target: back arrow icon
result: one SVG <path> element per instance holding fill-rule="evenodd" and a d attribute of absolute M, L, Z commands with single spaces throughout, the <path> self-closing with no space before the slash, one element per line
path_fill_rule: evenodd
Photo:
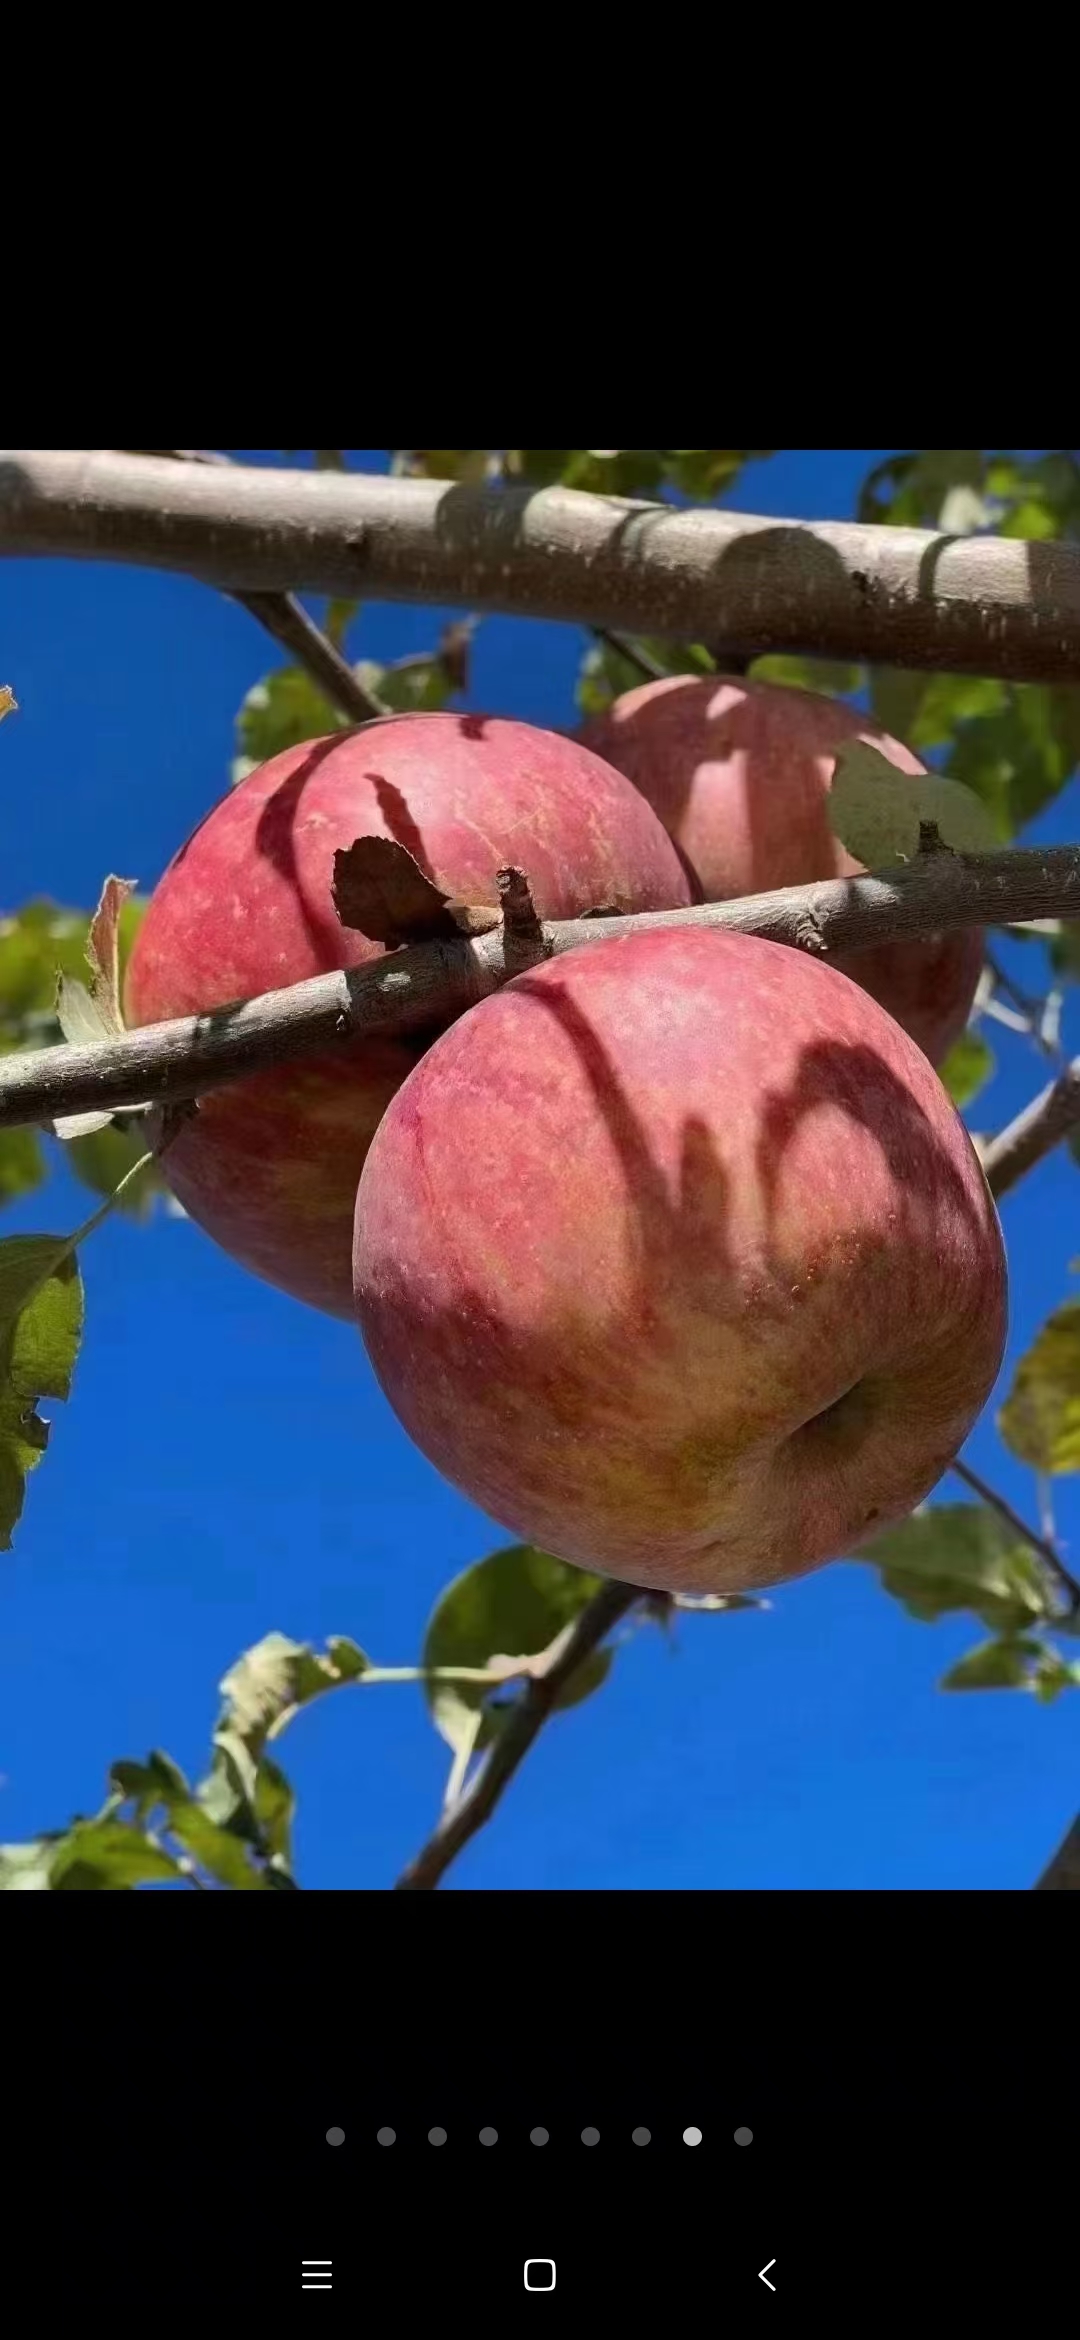
<path fill-rule="evenodd" d="M 776 2285 L 768 2280 L 769 2270 L 775 2267 L 776 2263 L 775 2257 L 769 2260 L 764 2268 L 759 2271 L 759 2279 L 766 2284 L 770 2291 L 775 2293 Z"/>

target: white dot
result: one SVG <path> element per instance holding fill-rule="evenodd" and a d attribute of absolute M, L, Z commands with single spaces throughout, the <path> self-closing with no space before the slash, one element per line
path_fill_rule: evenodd
<path fill-rule="evenodd" d="M 697 2146 L 702 2140 L 702 2132 L 699 2127 L 692 2126 L 683 2131 L 683 2142 L 689 2146 Z"/>

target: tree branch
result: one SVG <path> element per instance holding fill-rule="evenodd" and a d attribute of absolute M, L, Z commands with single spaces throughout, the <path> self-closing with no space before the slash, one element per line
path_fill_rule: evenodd
<path fill-rule="evenodd" d="M 1075 680 L 1080 649 L 1080 549 L 1066 543 L 967 537 L 856 523 L 803 523 L 597 496 L 562 488 L 535 490 L 336 473 L 177 463 L 161 456 L 103 450 L 0 452 L 0 553 L 118 560 L 185 572 L 232 593 L 311 591 L 464 606 L 724 645 L 728 658 L 790 652 L 1050 682 Z"/>
<path fill-rule="evenodd" d="M 234 593 L 233 596 L 311 677 L 332 703 L 353 722 L 363 722 L 384 716 L 388 711 L 381 700 L 366 690 L 347 660 L 292 593 L 256 591 Z M 218 452 L 190 450 L 147 451 L 147 460 L 154 456 L 181 462 L 230 467 L 231 459 Z"/>
<path fill-rule="evenodd" d="M 994 1196 L 998 1200 L 1080 1123 L 1080 1057 L 1072 1061 L 1061 1075 L 1016 1116 L 983 1150 L 983 1167 Z"/>
<path fill-rule="evenodd" d="M 986 855 L 923 854 L 886 871 L 674 911 L 543 923 L 531 948 L 498 928 L 484 935 L 441 939 L 393 951 L 357 970 L 338 971 L 197 1016 L 133 1029 L 115 1040 L 12 1054 L 0 1061 L 0 1127 L 30 1124 L 88 1110 L 110 1111 L 192 1097 L 244 1074 L 366 1034 L 422 1029 L 468 1009 L 531 963 L 658 926 L 754 934 L 825 957 L 955 927 L 1045 915 L 1080 916 L 1080 846 L 1006 850 Z M 1035 1161 L 1056 1140 L 1043 1133 L 1028 1158 Z M 997 1164 L 998 1191 L 1021 1173 L 1008 1170 Z"/>
<path fill-rule="evenodd" d="M 491 1817 L 506 1788 L 554 1708 L 558 1696 L 580 1666 L 640 1597 L 636 1587 L 610 1582 L 603 1585 L 556 1644 L 544 1671 L 531 1676 L 469 1786 L 445 1813 L 430 1838 L 397 1880 L 396 1889 L 435 1888 L 458 1853 Z"/>
<path fill-rule="evenodd" d="M 1045 1870 L 1036 1881 L 1035 1889 L 1080 1890 L 1080 1817 L 1073 1824 Z"/>
<path fill-rule="evenodd" d="M 1080 1584 L 1061 1560 L 1054 1545 L 1030 1527 L 1005 1498 L 960 1459 L 951 1464 L 952 1473 L 964 1483 L 1017 1534 L 1036 1552 L 1068 1600 L 1070 1615 L 1080 1614 Z"/>

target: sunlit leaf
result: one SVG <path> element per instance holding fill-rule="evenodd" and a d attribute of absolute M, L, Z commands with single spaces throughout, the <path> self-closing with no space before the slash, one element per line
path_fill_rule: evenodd
<path fill-rule="evenodd" d="M 1011 685 L 1004 706 L 961 723 L 945 767 L 948 776 L 973 790 L 994 820 L 998 842 L 1009 839 L 1058 794 L 1075 769 L 1080 751 L 1080 692 L 1071 686 Z"/>
<path fill-rule="evenodd" d="M 247 693 L 236 720 L 236 754 L 229 774 L 234 785 L 263 763 L 288 749 L 348 727 L 348 719 L 326 698 L 304 670 L 287 665 L 260 679 Z"/>
<path fill-rule="evenodd" d="M 26 1477 L 39 1462 L 48 1442 L 49 1428 L 36 1411 L 40 1400 L 68 1398 L 83 1325 L 83 1292 L 75 1258 L 64 1238 L 20 1236 L 0 1241 L 0 1550 L 10 1550 L 13 1530 L 22 1512 Z"/>
<path fill-rule="evenodd" d="M 975 1098 L 997 1069 L 993 1052 L 980 1032 L 969 1028 L 955 1043 L 939 1069 L 940 1078 L 959 1110 Z"/>
<path fill-rule="evenodd" d="M 120 1002 L 120 956 L 119 925 L 122 908 L 134 891 L 134 881 L 108 876 L 87 933 L 85 955 L 90 974 L 89 984 L 61 972 L 57 995 L 57 1017 L 66 1040 L 76 1045 L 114 1038 L 123 1033 L 124 1025 Z"/>
<path fill-rule="evenodd" d="M 50 1836 L 20 1844 L 0 1845 L 0 1889 L 49 1890 L 51 1869 L 62 1838 Z"/>
<path fill-rule="evenodd" d="M 1080 1471 L 1080 1298 L 1067 1301 L 1051 1315 L 1017 1368 L 1010 1394 L 999 1413 L 998 1424 L 1005 1442 L 1020 1459 L 1047 1475 Z"/>
<path fill-rule="evenodd" d="M 950 1667 L 941 1680 L 941 1688 L 953 1691 L 1024 1688 L 1028 1686 L 1032 1663 L 1041 1657 L 1043 1650 L 1041 1643 L 1028 1638 L 1003 1638 L 982 1643 Z"/>

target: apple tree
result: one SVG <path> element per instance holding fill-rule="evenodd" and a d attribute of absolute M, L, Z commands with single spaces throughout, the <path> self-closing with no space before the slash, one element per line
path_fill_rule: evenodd
<path fill-rule="evenodd" d="M 794 1573 L 854 1555 L 914 1619 L 969 1614 L 973 1641 L 940 1686 L 1053 1701 L 1080 1685 L 1080 1587 L 1055 1519 L 1055 1480 L 1080 1468 L 1080 1309 L 1062 1240 L 1060 1301 L 1019 1363 L 996 1420 L 1003 1446 L 1031 1472 L 1026 1514 L 959 1456 L 1001 1363 L 1008 1194 L 1059 1144 L 1080 1157 L 1080 1069 L 1063 1040 L 1080 964 L 1080 847 L 1029 841 L 1080 761 L 1080 459 L 1075 452 L 914 451 L 871 469 L 854 520 L 808 525 L 751 518 L 724 503 L 753 451 L 393 451 L 377 473 L 332 449 L 251 465 L 199 450 L 8 453 L 0 487 L 0 550 L 174 567 L 238 600 L 276 647 L 239 707 L 224 798 L 149 896 L 104 871 L 98 905 L 8 904 L 0 923 L 0 1204 L 46 1188 L 60 1147 L 89 1196 L 74 1230 L 0 1239 L 0 1545 L 10 1549 L 50 1440 L 44 1407 L 71 1397 L 85 1310 L 79 1251 L 113 1210 L 147 1243 L 162 1212 L 186 1213 L 246 1266 L 314 1306 L 358 1317 L 383 1387 L 421 1448 L 513 1534 L 444 1588 L 411 1661 L 388 1665 L 342 1634 L 318 1648 L 271 1631 L 231 1665 L 203 1777 L 191 1781 L 163 1751 L 115 1759 L 100 1804 L 30 1842 L 0 1847 L 0 1884 L 23 1889 L 295 1889 L 284 1734 L 305 1705 L 337 1689 L 416 1684 L 449 1754 L 444 1809 L 397 1884 L 430 1889 L 492 1813 L 552 1714 L 598 1692 L 632 1631 L 708 1632 Z M 492 611 L 584 629 L 576 704 L 559 735 L 464 711 L 474 633 Z M 379 664 L 361 655 L 364 601 L 436 603 L 462 613 L 420 653 Z M 594 1373 L 579 1364 L 622 1255 L 640 1257 L 641 1314 Z M 1030 1046 L 1032 1102 L 995 1132 L 979 1111 L 1003 1028 Z M 560 1255 L 550 1167 L 561 1152 L 604 1236 Z M 820 1253 L 784 1238 L 784 1180 L 798 1175 L 822 1216 Z M 784 1119 L 760 1069 L 767 994 L 772 1066 L 787 1035 L 794 1105 Z M 1080 1823 L 1037 1881 L 1080 1889 Z M 559 1341 L 521 1346 L 563 1274 Z M 611 1135 L 636 1208 L 603 1186 Z M 763 1193 L 771 1210 L 766 1290 L 753 1231 Z M 717 1375 L 707 1438 L 692 1395 Z M 727 1326 L 728 1293 L 741 1275 L 752 1297 Z M 467 1149 L 456 1098 L 473 1100 Z M 18 721 L 16 674 L 0 713 Z"/>

